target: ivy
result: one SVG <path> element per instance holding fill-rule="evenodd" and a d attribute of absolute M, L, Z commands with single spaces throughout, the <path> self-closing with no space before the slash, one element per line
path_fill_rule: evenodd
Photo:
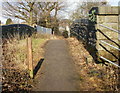
<path fill-rule="evenodd" d="M 96 14 L 95 16 L 96 11 L 94 10 L 93 9 L 91 14 L 89 14 L 89 19 L 91 22 L 96 23 L 97 18 L 96 20 Z"/>

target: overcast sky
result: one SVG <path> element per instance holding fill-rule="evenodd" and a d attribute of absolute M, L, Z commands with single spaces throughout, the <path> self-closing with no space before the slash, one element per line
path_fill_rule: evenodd
<path fill-rule="evenodd" d="M 86 1 L 86 0 L 66 0 L 67 2 L 69 2 L 70 5 L 70 8 L 71 10 L 75 8 L 77 2 L 80 2 L 81 1 L 82 2 L 82 1 Z M 112 5 L 112 6 L 118 6 L 118 2 L 119 2 L 119 0 L 107 0 L 111 6 Z M 2 18 L 2 14 L 1 11 L 0 11 L 0 19 L 2 21 L 2 23 L 5 23 L 6 22 L 6 19 L 5 18 Z M 1 3 L 3 0 L 0 0 L 0 10 L 2 10 L 2 5 Z M 88 2 L 89 0 L 87 0 Z M 17 0 L 16 0 L 17 1 Z M 43 0 L 42 0 L 43 1 Z M 51 0 L 50 0 L 51 1 Z M 65 0 L 64 0 L 65 1 Z"/>

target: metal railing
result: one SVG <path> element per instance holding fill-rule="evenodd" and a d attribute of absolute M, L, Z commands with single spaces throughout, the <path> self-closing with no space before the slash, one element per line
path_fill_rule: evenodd
<path fill-rule="evenodd" d="M 120 50 L 120 49 L 106 42 L 102 40 L 100 42 L 105 44 L 113 48 L 118 50 L 119 52 Z"/>
<path fill-rule="evenodd" d="M 108 29 L 117 33 L 120 34 L 120 31 L 117 30 L 109 27 L 105 26 L 101 24 L 98 24 L 101 26 Z"/>
<path fill-rule="evenodd" d="M 116 47 L 111 44 L 108 43 L 103 40 L 100 40 L 100 42 L 105 44 L 119 51 L 120 51 L 120 48 Z M 100 58 L 112 64 L 113 65 L 118 67 L 119 69 L 120 67 L 118 64 L 117 64 L 113 62 L 102 56 L 100 56 Z M 120 34 L 120 31 L 117 30 L 103 25 L 101 24 L 98 25 L 101 26 L 115 32 L 119 34 Z M 119 39 L 118 38 L 118 40 L 119 40 Z"/>

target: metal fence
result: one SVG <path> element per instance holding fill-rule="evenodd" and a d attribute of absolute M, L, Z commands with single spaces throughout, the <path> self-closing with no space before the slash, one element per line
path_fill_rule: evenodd
<path fill-rule="evenodd" d="M 43 27 L 41 26 L 37 26 L 36 29 L 37 27 L 37 32 L 41 34 L 52 34 L 52 29 Z"/>
<path fill-rule="evenodd" d="M 111 44 L 106 42 L 107 41 L 101 40 L 100 39 L 100 44 L 104 44 L 117 50 L 120 51 L 120 48 L 115 46 Z M 100 58 L 114 65 L 115 66 L 119 67 L 120 69 L 119 62 L 117 63 L 119 64 L 114 63 L 110 60 L 109 60 L 106 58 L 102 56 L 100 56 Z M 119 36 L 120 32 L 120 31 L 117 30 L 109 27 L 107 26 L 105 26 L 101 24 L 98 25 L 105 28 L 106 28 L 116 33 L 118 33 Z M 99 28 L 98 31 L 100 31 Z M 118 39 L 119 41 L 119 38 Z M 119 44 L 118 43 L 118 45 L 119 45 Z M 118 61 L 119 61 L 119 60 L 118 59 Z"/>
<path fill-rule="evenodd" d="M 113 90 L 116 91 L 120 91 L 120 80 L 119 82 L 120 78 L 120 46 L 119 48 L 120 44 L 120 40 L 119 42 L 120 38 L 119 40 L 120 31 L 114 29 L 104 25 L 100 24 L 98 25 L 104 28 L 108 28 L 107 29 L 112 31 L 116 33 L 118 33 L 118 44 L 117 42 L 118 47 L 115 46 L 103 40 L 102 41 L 101 39 L 99 44 L 104 44 L 114 49 L 115 50 L 117 50 L 119 54 L 118 55 L 118 60 L 117 58 L 118 61 L 116 63 L 104 57 L 99 55 L 100 58 L 109 63 L 111 64 L 107 64 L 109 65 L 104 67 L 104 68 L 106 72 L 106 79 L 109 81 L 105 83 L 108 83 L 109 87 L 113 92 Z M 97 31 L 100 31 L 98 28 Z M 105 45 L 104 47 L 106 47 Z"/>

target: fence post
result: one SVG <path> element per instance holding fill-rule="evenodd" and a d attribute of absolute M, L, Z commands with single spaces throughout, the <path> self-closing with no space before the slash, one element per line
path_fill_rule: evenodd
<path fill-rule="evenodd" d="M 31 37 L 27 37 L 27 47 L 28 51 L 27 55 L 28 59 L 28 67 L 30 78 L 33 78 L 33 63 L 32 50 L 32 41 Z"/>

